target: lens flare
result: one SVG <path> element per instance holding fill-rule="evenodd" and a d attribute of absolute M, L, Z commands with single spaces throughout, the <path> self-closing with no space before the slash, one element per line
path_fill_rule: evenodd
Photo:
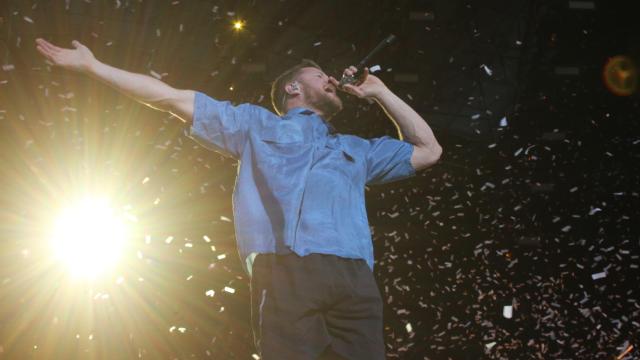
<path fill-rule="evenodd" d="M 237 31 L 239 31 L 243 30 L 245 26 L 245 22 L 242 20 L 237 20 L 233 22 L 233 29 Z"/>
<path fill-rule="evenodd" d="M 65 265 L 74 277 L 87 278 L 94 278 L 112 268 L 117 262 L 121 256 L 126 238 L 126 229 L 123 219 L 116 214 L 104 198 L 86 198 L 61 212 L 55 224 L 51 243 L 55 258 Z"/>

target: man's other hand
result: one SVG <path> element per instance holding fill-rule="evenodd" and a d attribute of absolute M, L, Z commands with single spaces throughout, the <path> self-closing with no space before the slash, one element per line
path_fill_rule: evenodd
<path fill-rule="evenodd" d="M 57 66 L 67 69 L 82 72 L 87 72 L 96 61 L 96 60 L 92 52 L 85 46 L 76 40 L 72 41 L 73 49 L 61 48 L 52 44 L 45 40 L 37 37 L 36 42 L 37 50 L 48 60 Z"/>

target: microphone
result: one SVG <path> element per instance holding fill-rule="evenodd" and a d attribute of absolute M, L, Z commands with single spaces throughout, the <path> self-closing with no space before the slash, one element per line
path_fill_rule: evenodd
<path fill-rule="evenodd" d="M 361 70 L 369 60 L 372 57 L 382 49 L 394 41 L 396 37 L 392 33 L 384 39 L 370 52 L 357 64 L 356 69 Z M 354 84 L 358 79 L 354 76 L 345 76 L 344 73 L 339 83 L 340 87 L 346 84 Z"/>

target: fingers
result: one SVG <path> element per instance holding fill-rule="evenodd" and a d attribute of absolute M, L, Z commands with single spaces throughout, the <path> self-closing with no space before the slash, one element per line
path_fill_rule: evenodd
<path fill-rule="evenodd" d="M 364 68 L 364 70 L 361 76 L 358 78 L 357 85 L 359 85 L 365 82 L 369 74 L 369 70 L 368 68 Z"/>
<path fill-rule="evenodd" d="M 344 84 L 342 88 L 343 90 L 360 98 L 364 97 L 365 95 L 363 91 L 358 87 L 351 84 Z"/>
<path fill-rule="evenodd" d="M 50 61 L 54 62 L 55 63 L 56 62 L 55 58 L 62 49 L 58 47 L 53 45 L 45 40 L 40 38 L 36 39 L 37 46 L 37 50 Z"/>
<path fill-rule="evenodd" d="M 40 39 L 36 39 L 37 44 L 48 50 L 53 53 L 58 52 L 62 49 L 54 45 L 43 39 L 39 38 Z"/>
<path fill-rule="evenodd" d="M 337 88 L 341 87 L 340 86 L 340 85 L 339 81 L 332 76 L 329 76 L 329 80 L 331 84 L 332 84 Z"/>
<path fill-rule="evenodd" d="M 39 52 L 48 59 L 51 60 L 54 54 L 48 49 L 43 46 L 39 45 L 36 46 L 36 47 Z"/>
<path fill-rule="evenodd" d="M 359 70 L 354 66 L 349 66 L 348 68 L 344 70 L 343 74 L 346 76 L 352 76 Z"/>

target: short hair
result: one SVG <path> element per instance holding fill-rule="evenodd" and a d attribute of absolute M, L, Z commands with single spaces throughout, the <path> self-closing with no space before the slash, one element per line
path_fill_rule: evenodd
<path fill-rule="evenodd" d="M 274 108 L 278 115 L 283 115 L 285 111 L 285 107 L 288 93 L 285 90 L 285 85 L 297 77 L 301 69 L 308 67 L 316 68 L 322 71 L 321 67 L 313 61 L 308 59 L 303 59 L 300 63 L 290 68 L 277 77 L 272 84 L 271 91 L 271 100 Z"/>

